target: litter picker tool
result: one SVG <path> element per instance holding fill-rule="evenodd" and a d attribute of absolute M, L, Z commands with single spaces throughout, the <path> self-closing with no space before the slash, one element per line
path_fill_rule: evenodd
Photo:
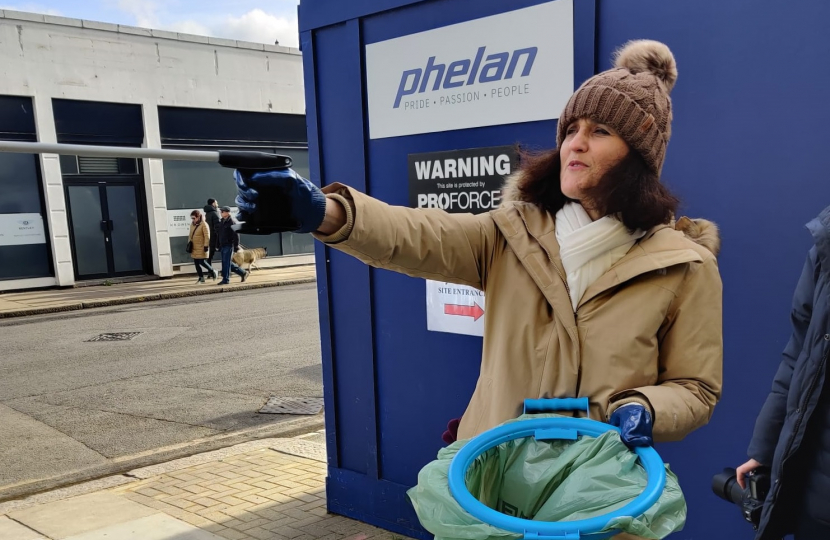
<path fill-rule="evenodd" d="M 89 157 L 138 158 L 187 161 L 213 162 L 227 168 L 257 170 L 283 169 L 291 166 L 293 160 L 288 156 L 256 151 L 222 150 L 216 151 L 161 149 L 109 146 L 102 146 L 11 141 L 0 141 L 0 151 L 5 152 L 38 154 L 43 153 Z"/>
<path fill-rule="evenodd" d="M 204 151 L 200 150 L 160 149 L 113 146 L 101 146 L 36 142 L 0 141 L 0 152 L 69 155 L 86 157 L 135 158 L 206 162 L 217 163 L 223 167 L 243 171 L 259 171 L 289 168 L 292 164 L 292 158 L 285 155 L 255 151 L 235 150 Z M 286 216 L 280 226 L 260 226 L 254 223 L 242 221 L 233 226 L 239 233 L 263 235 L 293 230 L 297 225 L 285 205 L 284 197 L 273 190 L 262 190 L 261 196 L 264 200 L 273 201 L 270 207 L 276 209 L 276 214 Z"/>

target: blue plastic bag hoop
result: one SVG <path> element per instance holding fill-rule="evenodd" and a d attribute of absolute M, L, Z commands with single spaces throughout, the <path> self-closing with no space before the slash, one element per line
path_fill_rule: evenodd
<path fill-rule="evenodd" d="M 507 531 L 523 534 L 525 539 L 544 540 L 577 540 L 588 537 L 592 539 L 608 538 L 622 531 L 616 530 L 601 532 L 611 520 L 619 517 L 640 516 L 656 503 L 665 487 L 666 479 L 664 464 L 658 453 L 651 447 L 634 449 L 647 473 L 647 485 L 641 494 L 625 506 L 601 516 L 587 519 L 563 522 L 541 522 L 506 515 L 488 507 L 475 498 L 466 487 L 466 472 L 475 460 L 486 451 L 508 441 L 532 436 L 541 439 L 575 439 L 580 435 L 597 437 L 611 430 L 619 432 L 617 427 L 585 418 L 541 418 L 524 420 L 500 426 L 485 432 L 472 439 L 458 451 L 450 463 L 448 481 L 450 492 L 464 510 L 483 522 Z M 552 406 L 546 410 L 564 410 L 567 408 Z M 571 410 L 585 407 L 566 407 Z"/>

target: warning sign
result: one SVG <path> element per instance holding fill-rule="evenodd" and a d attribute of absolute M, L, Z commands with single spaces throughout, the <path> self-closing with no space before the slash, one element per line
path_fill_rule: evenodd
<path fill-rule="evenodd" d="M 440 208 L 452 213 L 482 213 L 498 208 L 501 201 L 501 189 L 504 179 L 516 166 L 517 158 L 514 146 L 503 146 L 408 155 L 409 175 L 409 190 L 410 206 L 417 208 Z"/>
<path fill-rule="evenodd" d="M 410 206 L 417 208 L 439 208 L 451 213 L 469 213 L 478 214 L 498 208 L 501 201 L 501 190 L 504 179 L 516 166 L 518 160 L 515 148 L 511 146 L 501 146 L 408 155 Z M 485 296 L 483 292 L 472 287 L 443 282 L 426 280 L 427 330 L 479 336 L 483 336 L 485 310 Z"/>

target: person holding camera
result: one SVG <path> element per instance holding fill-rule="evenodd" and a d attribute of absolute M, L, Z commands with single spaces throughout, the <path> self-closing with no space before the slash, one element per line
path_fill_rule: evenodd
<path fill-rule="evenodd" d="M 764 465 L 770 469 L 771 484 L 760 519 L 756 540 L 777 540 L 793 532 L 796 540 L 830 540 L 830 391 L 828 361 L 830 354 L 830 206 L 815 219 L 807 225 L 815 244 L 809 253 L 794 295 L 791 316 L 792 332 L 770 392 L 757 418 L 752 439 L 747 452 L 750 459 L 736 470 L 737 480 L 743 489 L 746 485 L 746 476 Z"/>
<path fill-rule="evenodd" d="M 628 43 L 616 56 L 616 67 L 590 78 L 572 95 L 558 121 L 556 149 L 523 156 L 521 169 L 506 182 L 503 206 L 486 214 L 451 214 L 439 209 L 416 209 L 390 206 L 342 184 L 334 183 L 322 190 L 290 169 L 236 172 L 240 218 L 252 230 L 285 230 L 314 233 L 317 239 L 372 266 L 419 277 L 473 286 L 487 293 L 483 356 L 477 386 L 460 422 L 451 422 L 448 430 L 451 440 L 470 438 L 520 415 L 524 398 L 589 397 L 591 416 L 620 427 L 622 441 L 630 447 L 652 445 L 652 440 L 675 441 L 707 423 L 720 396 L 722 368 L 722 287 L 715 255 L 720 242 L 715 225 L 708 222 L 673 218 L 679 202 L 659 180 L 671 129 L 671 91 L 677 75 L 674 57 L 665 44 L 645 40 Z"/>

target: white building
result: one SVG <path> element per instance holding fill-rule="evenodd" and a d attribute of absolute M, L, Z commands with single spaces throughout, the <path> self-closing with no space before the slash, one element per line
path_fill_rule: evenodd
<path fill-rule="evenodd" d="M 308 175 L 304 97 L 301 56 L 297 49 L 26 13 L 0 10 L 0 139 L 163 148 L 218 149 L 263 149 L 292 155 L 297 170 Z M 193 269 L 184 247 L 188 235 L 175 225 L 193 209 L 201 209 L 209 197 L 231 207 L 235 191 L 231 171 L 209 163 L 0 153 L 0 290 L 73 285 L 78 281 L 135 275 L 168 276 Z M 243 238 L 243 244 L 268 247 L 269 256 L 312 252 L 310 238 L 286 234 Z"/>

